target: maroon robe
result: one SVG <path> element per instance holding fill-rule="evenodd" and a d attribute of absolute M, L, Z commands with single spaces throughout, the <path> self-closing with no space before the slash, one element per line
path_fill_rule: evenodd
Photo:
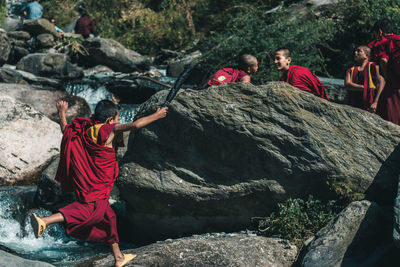
<path fill-rule="evenodd" d="M 282 75 L 281 79 L 279 80 L 284 81 L 297 88 L 301 90 L 313 93 L 313 94 L 329 101 L 329 97 L 327 96 L 326 91 L 323 85 L 320 81 L 317 76 L 316 76 L 307 68 L 295 65 L 290 65 L 289 69 L 287 73 Z"/>
<path fill-rule="evenodd" d="M 224 68 L 219 70 L 218 70 L 208 82 L 209 87 L 210 86 L 218 86 L 224 83 L 239 82 L 243 77 L 248 75 L 247 73 L 238 69 L 228 68 Z"/>
<path fill-rule="evenodd" d="M 387 67 L 387 71 L 385 79 L 386 84 L 378 102 L 377 114 L 381 116 L 384 119 L 392 122 L 400 126 L 400 35 L 388 34 L 390 35 L 383 36 L 375 40 L 368 45 L 371 49 L 371 58 L 378 64 L 379 60 L 382 58 L 388 59 Z"/>
<path fill-rule="evenodd" d="M 352 82 L 364 86 L 363 91 L 347 91 L 347 98 L 348 104 L 354 107 L 366 110 L 370 107 L 373 102 L 375 98 L 376 92 L 376 88 L 378 87 L 377 83 L 376 64 L 373 62 L 368 62 L 363 71 L 361 72 L 359 71 L 357 66 L 348 69 L 347 71 L 349 74 Z"/>
<path fill-rule="evenodd" d="M 56 180 L 60 182 L 64 192 L 75 192 L 77 200 L 71 204 L 59 210 L 64 216 L 66 233 L 71 236 L 80 239 L 89 241 L 115 243 L 119 242 L 116 225 L 116 217 L 114 212 L 108 202 L 113 185 L 118 174 L 118 163 L 116 157 L 116 150 L 113 148 L 105 147 L 104 144 L 114 126 L 115 125 L 105 124 L 99 129 L 98 140 L 96 144 L 88 135 L 87 130 L 94 125 L 92 119 L 82 118 L 77 118 L 71 124 L 67 125 L 63 135 L 61 146 L 60 160 L 56 176 Z"/>

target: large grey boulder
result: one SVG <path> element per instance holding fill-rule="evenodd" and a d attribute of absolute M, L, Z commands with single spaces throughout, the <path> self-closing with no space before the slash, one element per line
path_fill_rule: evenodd
<path fill-rule="evenodd" d="M 75 117 L 89 117 L 91 113 L 90 107 L 85 100 L 79 97 L 70 95 L 64 91 L 48 90 L 38 90 L 29 85 L 13 84 L 8 84 L 0 83 L 0 93 L 10 96 L 21 102 L 28 104 L 36 110 L 42 113 L 52 120 L 58 123 L 59 121 L 58 113 L 56 107 L 56 102 L 60 100 L 68 101 L 69 107 L 67 114 L 67 122 L 70 123 Z"/>
<path fill-rule="evenodd" d="M 8 32 L 10 31 L 14 31 L 19 30 L 22 28 L 23 24 L 23 20 L 20 18 L 6 17 L 3 23 L 2 28 Z"/>
<path fill-rule="evenodd" d="M 197 236 L 160 242 L 136 249 L 124 251 L 122 253 L 132 253 L 138 256 L 130 263 L 126 266 L 205 266 L 236 267 L 261 266 L 278 267 L 291 266 L 295 260 L 297 255 L 297 247 L 293 244 L 285 240 L 274 238 L 270 238 L 255 236 L 249 236 L 244 234 L 224 235 L 215 234 L 206 236 Z M 100 260 L 86 261 L 82 266 L 102 267 L 113 265 L 113 257 L 109 256 Z"/>
<path fill-rule="evenodd" d="M 336 79 L 323 77 L 319 77 L 320 80 L 324 86 L 329 97 L 332 102 L 343 104 L 347 104 L 347 98 L 346 100 L 347 91 L 344 85 L 344 80 L 342 79 Z"/>
<path fill-rule="evenodd" d="M 148 126 L 130 137 L 128 149 L 120 168 L 119 186 L 122 198 L 128 202 L 128 212 L 134 231 L 132 238 L 144 241 L 158 240 L 169 237 L 209 231 L 235 231 L 249 226 L 250 218 L 254 216 L 264 216 L 273 210 L 277 204 L 290 197 L 306 198 L 310 194 L 319 199 L 333 199 L 337 197 L 329 185 L 342 183 L 354 192 L 365 193 L 369 198 L 381 202 L 393 203 L 400 158 L 398 147 L 400 140 L 400 127 L 384 120 L 373 114 L 343 105 L 333 104 L 281 82 L 260 86 L 239 83 L 229 84 L 198 91 L 190 90 L 181 91 L 170 106 L 167 117 Z M 159 92 L 141 106 L 138 116 L 151 113 L 164 102 L 167 92 Z"/>
<path fill-rule="evenodd" d="M 191 63 L 197 59 L 198 58 L 202 56 L 202 53 L 200 51 L 196 51 L 189 54 L 182 58 L 178 58 L 171 60 L 168 64 L 167 71 L 167 75 L 173 77 L 177 77 L 182 73 L 185 68 L 185 66 Z"/>
<path fill-rule="evenodd" d="M 400 175 L 399 178 L 397 189 L 397 193 L 394 204 L 394 220 L 393 235 L 393 239 L 395 243 L 395 244 L 399 249 L 400 245 Z"/>
<path fill-rule="evenodd" d="M 46 19 L 43 18 L 39 19 L 24 20 L 22 29 L 25 31 L 29 32 L 32 36 L 37 36 L 41 34 L 47 33 L 51 34 L 55 37 L 57 38 L 58 34 L 55 29 L 54 25 Z"/>
<path fill-rule="evenodd" d="M 19 257 L 1 250 L 0 251 L 0 266 L 15 267 L 27 266 L 34 267 L 54 267 L 54 265 L 45 262 L 30 260 Z"/>
<path fill-rule="evenodd" d="M 314 239 L 305 250 L 305 255 L 301 262 L 301 266 L 308 267 L 314 267 L 325 266 L 329 267 L 352 266 L 394 266 L 396 252 L 392 241 L 390 237 L 391 227 L 391 213 L 380 207 L 375 203 L 365 200 L 363 201 L 353 202 L 317 233 Z"/>
<path fill-rule="evenodd" d="M 37 76 L 31 73 L 19 70 L 14 69 L 4 66 L 0 68 L 0 82 L 10 83 L 27 84 L 31 84 L 38 88 L 42 89 L 55 90 L 61 90 L 63 85 L 63 81 L 59 79 L 55 79 Z"/>
<path fill-rule="evenodd" d="M 2 29 L 0 29 L 0 66 L 7 62 L 9 56 L 11 51 L 11 44 L 10 42 L 6 31 Z"/>
<path fill-rule="evenodd" d="M 61 132 L 57 124 L 49 119 L 44 115 L 26 104 L 20 102 L 9 96 L 0 93 L 0 129 L 0 185 L 27 184 L 31 184 L 37 181 L 42 171 L 52 160 L 58 154 L 61 138 Z"/>
<path fill-rule="evenodd" d="M 38 44 L 40 48 L 49 48 L 54 46 L 55 42 L 54 36 L 52 34 L 44 33 L 45 34 L 41 34 L 36 37 Z"/>
<path fill-rule="evenodd" d="M 126 48 L 115 40 L 97 37 L 95 38 L 89 38 L 85 40 L 84 45 L 87 50 L 88 50 L 89 54 L 85 59 L 89 65 L 93 66 L 98 65 L 103 65 L 107 66 L 111 68 L 115 71 L 125 72 L 125 73 L 137 71 L 145 71 L 150 69 L 150 62 L 144 57 L 138 53 L 132 50 Z"/>
<path fill-rule="evenodd" d="M 25 71 L 32 73 L 36 75 L 57 78 L 78 78 L 83 77 L 83 70 L 76 66 L 71 63 L 69 58 L 67 55 L 58 53 L 34 53 L 26 56 L 19 61 L 17 65 L 17 69 Z"/>

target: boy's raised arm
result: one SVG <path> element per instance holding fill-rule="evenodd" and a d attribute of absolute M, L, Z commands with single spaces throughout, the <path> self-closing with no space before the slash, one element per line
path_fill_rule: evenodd
<path fill-rule="evenodd" d="M 57 107 L 59 117 L 60 121 L 59 123 L 60 125 L 61 130 L 63 133 L 65 129 L 67 124 L 66 115 L 66 113 L 68 109 L 68 102 L 64 101 L 58 101 L 56 105 Z"/>
<path fill-rule="evenodd" d="M 159 119 L 166 117 L 166 112 L 167 114 L 168 107 L 163 107 L 165 108 L 158 108 L 156 112 L 148 116 L 144 117 L 132 122 L 124 124 L 117 124 L 114 129 L 115 132 L 120 132 L 132 130 L 136 130 L 146 126 L 151 123 Z"/>

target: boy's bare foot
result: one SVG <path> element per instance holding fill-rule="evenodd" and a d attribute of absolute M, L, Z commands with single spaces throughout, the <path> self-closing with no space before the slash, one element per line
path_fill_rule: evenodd
<path fill-rule="evenodd" d="M 115 267 L 121 267 L 125 265 L 136 257 L 136 255 L 134 254 L 122 254 L 122 256 L 117 257 L 115 262 Z"/>
<path fill-rule="evenodd" d="M 30 219 L 31 223 L 34 233 L 35 237 L 37 238 L 41 237 L 44 233 L 46 228 L 46 225 L 43 220 L 34 213 L 30 215 Z"/>

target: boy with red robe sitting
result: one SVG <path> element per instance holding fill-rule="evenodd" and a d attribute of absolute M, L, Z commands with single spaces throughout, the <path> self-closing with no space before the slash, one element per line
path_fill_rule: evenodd
<path fill-rule="evenodd" d="M 370 48 L 366 46 L 360 46 L 356 49 L 354 58 L 356 63 L 357 64 L 347 70 L 345 78 L 345 84 L 347 91 L 347 99 L 349 105 L 375 113 L 378 105 L 378 101 L 385 84 L 384 78 L 380 75 L 379 68 L 375 63 L 369 61 L 370 53 Z"/>
<path fill-rule="evenodd" d="M 374 33 L 377 38 L 368 45 L 371 49 L 371 58 L 376 64 L 380 66 L 380 70 L 385 79 L 386 84 L 380 98 L 377 113 L 379 115 L 384 119 L 392 122 L 400 126 L 400 35 L 393 34 L 393 26 L 390 20 L 386 19 L 381 19 L 374 24 Z"/>
<path fill-rule="evenodd" d="M 122 254 L 118 246 L 119 239 L 116 224 L 116 216 L 109 204 L 109 199 L 111 191 L 118 173 L 118 164 L 116 156 L 117 148 L 122 145 L 122 136 L 123 131 L 137 130 L 157 120 L 165 117 L 168 108 L 160 108 L 153 114 L 125 124 L 118 124 L 119 114 L 117 105 L 108 100 L 103 100 L 96 105 L 94 118 L 76 118 L 72 123 L 67 125 L 66 116 L 68 105 L 65 101 L 58 102 L 57 107 L 60 119 L 60 125 L 63 135 L 61 144 L 60 161 L 55 179 L 60 182 L 64 192 L 74 192 L 76 196 L 76 201 L 61 209 L 56 213 L 50 216 L 41 218 L 32 213 L 31 222 L 36 238 L 42 236 L 47 226 L 54 223 L 64 223 L 66 233 L 71 236 L 82 240 L 109 243 L 115 259 L 115 267 L 122 267 L 137 255 L 127 254 Z"/>
<path fill-rule="evenodd" d="M 239 59 L 239 65 L 238 69 L 232 68 L 225 68 L 218 70 L 208 82 L 208 86 L 218 86 L 224 83 L 239 82 L 250 82 L 250 75 L 258 71 L 258 63 L 257 58 L 249 54 L 242 54 Z"/>
<path fill-rule="evenodd" d="M 317 77 L 307 68 L 295 65 L 291 65 L 291 59 L 290 50 L 286 48 L 280 48 L 275 51 L 274 64 L 277 70 L 283 73 L 280 79 L 282 81 L 284 81 L 293 86 L 301 90 L 309 92 L 313 94 L 329 101 L 329 98 L 326 93 L 325 89 L 323 85 Z"/>

